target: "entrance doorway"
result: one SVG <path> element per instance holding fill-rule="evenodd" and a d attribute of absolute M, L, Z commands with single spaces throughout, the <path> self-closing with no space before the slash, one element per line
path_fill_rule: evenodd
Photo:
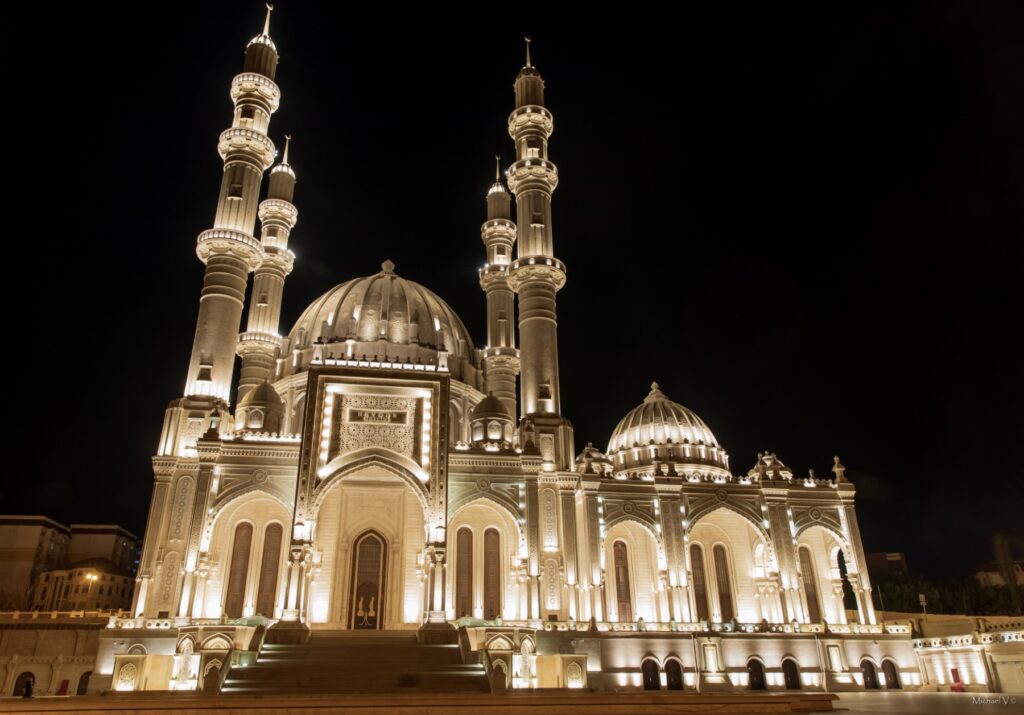
<path fill-rule="evenodd" d="M 353 561 L 351 575 L 349 629 L 379 629 L 383 627 L 387 542 L 382 536 L 373 531 L 368 531 L 356 539 L 353 550 Z"/>
<path fill-rule="evenodd" d="M 748 688 L 751 690 L 766 690 L 766 685 L 765 672 L 762 662 L 756 659 L 752 659 L 747 663 L 748 677 Z"/>

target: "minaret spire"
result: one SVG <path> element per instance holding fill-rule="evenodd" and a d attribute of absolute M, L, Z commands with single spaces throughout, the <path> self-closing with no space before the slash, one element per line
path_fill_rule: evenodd
<path fill-rule="evenodd" d="M 263 173 L 272 163 L 277 151 L 266 133 L 270 118 L 279 106 L 279 89 L 273 81 L 278 59 L 277 51 L 269 37 L 258 36 L 247 44 L 243 72 L 232 80 L 230 95 L 234 104 L 232 125 L 220 135 L 218 150 L 224 163 L 220 192 L 212 227 L 198 236 L 197 254 L 206 267 L 195 336 L 185 387 L 186 398 L 201 398 L 210 410 L 217 403 L 226 408 L 232 386 L 235 354 L 246 295 L 248 274 L 263 262 L 263 248 L 253 236 Z"/>
<path fill-rule="evenodd" d="M 271 169 L 267 197 L 259 206 L 259 216 L 262 227 L 260 243 L 263 253 L 263 259 L 255 273 L 252 290 L 252 302 L 248 316 L 247 331 L 238 336 L 237 352 L 242 360 L 237 396 L 239 401 L 253 389 L 275 378 L 275 362 L 282 345 L 282 339 L 278 332 L 285 280 L 294 267 L 294 254 L 288 247 L 289 236 L 297 221 L 298 212 L 293 203 L 296 174 L 288 162 L 288 153 L 291 136 L 285 134 L 285 147 L 281 162 Z"/>
<path fill-rule="evenodd" d="M 514 294 L 509 283 L 509 272 L 516 235 L 516 227 L 511 218 L 511 197 L 501 180 L 500 155 L 496 158 L 496 180 L 487 193 L 487 218 L 481 229 L 481 236 L 486 249 L 486 263 L 480 271 L 480 285 L 486 294 L 487 316 L 487 346 L 484 353 L 485 392 L 498 398 L 514 421 L 517 412 L 516 377 L 519 371 L 519 352 L 516 348 L 515 335 L 515 313 Z"/>
<path fill-rule="evenodd" d="M 544 105 L 544 81 L 529 57 L 530 41 L 527 37 L 527 65 L 520 70 L 514 82 L 516 105 L 508 120 L 508 130 L 516 148 L 516 159 L 507 172 L 508 185 L 516 200 L 517 232 L 517 258 L 510 264 L 509 283 L 518 296 L 519 338 L 521 365 L 520 394 L 520 433 L 531 430 L 538 435 L 542 459 L 554 470 L 571 469 L 574 458 L 571 426 L 561 414 L 557 336 L 556 295 L 566 281 L 565 265 L 554 256 L 552 226 L 552 195 L 558 183 L 557 167 L 549 159 L 548 141 L 553 131 L 553 116 Z"/>
<path fill-rule="evenodd" d="M 265 22 L 262 34 L 269 36 L 269 28 L 270 24 L 271 14 L 274 8 L 273 4 L 269 3 L 266 3 L 267 12 L 266 13 Z"/>
<path fill-rule="evenodd" d="M 529 36 L 525 36 L 524 38 L 526 45 L 526 60 L 525 67 L 532 67 L 530 49 L 531 39 Z"/>

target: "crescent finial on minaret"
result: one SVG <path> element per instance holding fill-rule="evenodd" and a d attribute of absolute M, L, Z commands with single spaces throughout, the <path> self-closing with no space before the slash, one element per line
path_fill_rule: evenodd
<path fill-rule="evenodd" d="M 500 155 L 495 155 L 496 165 L 496 182 L 499 182 L 501 180 L 500 171 Z"/>
<path fill-rule="evenodd" d="M 526 45 L 526 67 L 532 67 L 531 60 L 530 51 L 530 47 L 531 39 L 529 36 L 525 36 L 524 38 Z"/>
<path fill-rule="evenodd" d="M 286 141 L 281 164 L 288 164 L 288 157 L 289 147 L 291 139 L 291 135 L 285 135 Z"/>
<path fill-rule="evenodd" d="M 266 13 L 264 29 L 262 35 L 269 35 L 269 26 L 271 14 L 274 8 L 273 4 L 269 3 L 266 3 L 267 13 Z"/>

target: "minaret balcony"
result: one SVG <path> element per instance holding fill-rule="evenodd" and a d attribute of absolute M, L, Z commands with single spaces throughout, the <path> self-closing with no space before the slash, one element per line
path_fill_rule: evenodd
<path fill-rule="evenodd" d="M 290 202 L 279 199 L 266 199 L 259 204 L 258 211 L 258 215 L 261 222 L 266 222 L 269 220 L 277 220 L 288 224 L 290 228 L 296 226 L 298 213 L 297 208 Z"/>
<path fill-rule="evenodd" d="M 552 162 L 544 159 L 532 158 L 519 160 L 511 165 L 507 173 L 509 189 L 515 194 L 527 189 L 538 189 L 552 192 L 558 185 L 558 174 L 556 165 Z"/>
<path fill-rule="evenodd" d="M 266 76 L 256 73 L 243 73 L 236 76 L 232 81 L 230 93 L 233 102 L 237 103 L 241 97 L 246 96 L 255 97 L 267 106 L 268 111 L 272 113 L 278 109 L 281 95 L 278 85 Z"/>
<path fill-rule="evenodd" d="M 260 243 L 251 235 L 230 229 L 217 228 L 204 231 L 197 237 L 197 255 L 205 265 L 213 254 L 234 254 L 248 261 L 251 270 L 255 269 L 263 259 L 263 250 Z"/>
<path fill-rule="evenodd" d="M 238 339 L 237 354 L 244 357 L 244 355 L 251 352 L 274 353 L 282 347 L 283 341 L 282 336 L 269 333 L 253 331 L 249 331 L 240 334 Z"/>
<path fill-rule="evenodd" d="M 221 133 L 218 144 L 218 151 L 222 159 L 226 159 L 230 153 L 244 152 L 256 157 L 263 165 L 263 169 L 270 167 L 276 155 L 276 149 L 272 141 L 264 133 L 241 127 L 232 127 Z"/>
<path fill-rule="evenodd" d="M 555 290 L 560 290 L 566 282 L 566 267 L 561 261 L 553 257 L 539 256 L 528 256 L 518 258 L 512 263 L 509 278 L 509 283 L 513 290 L 518 292 L 520 287 L 526 283 L 540 280 L 548 282 L 555 286 Z"/>
<path fill-rule="evenodd" d="M 492 241 L 497 241 L 511 245 L 515 241 L 517 233 L 516 224 L 510 220 L 500 218 L 486 221 L 481 228 L 481 234 L 483 242 L 487 244 Z"/>
<path fill-rule="evenodd" d="M 514 110 L 510 115 L 508 121 L 509 134 L 514 140 L 518 134 L 526 128 L 534 131 L 541 130 L 548 138 L 553 132 L 553 117 L 550 111 L 543 106 L 535 105 L 525 105 Z"/>

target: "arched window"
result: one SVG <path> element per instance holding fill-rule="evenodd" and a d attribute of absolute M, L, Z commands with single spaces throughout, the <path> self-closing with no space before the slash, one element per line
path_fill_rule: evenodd
<path fill-rule="evenodd" d="M 26 683 L 31 681 L 34 687 L 35 677 L 33 673 L 27 671 L 20 674 L 16 680 L 12 694 L 13 696 L 20 697 L 24 695 Z"/>
<path fill-rule="evenodd" d="M 817 623 L 821 621 L 822 617 L 818 597 L 817 585 L 812 556 L 808 547 L 802 546 L 800 549 L 800 565 L 808 607 L 808 620 L 812 623 Z"/>
<path fill-rule="evenodd" d="M 728 564 L 726 550 L 722 544 L 716 544 L 713 550 L 721 618 L 721 622 L 728 622 L 733 619 L 734 613 Z"/>
<path fill-rule="evenodd" d="M 237 618 L 242 616 L 253 532 L 252 524 L 243 521 L 236 528 L 234 536 L 232 553 L 229 566 L 229 575 L 225 608 L 225 613 L 228 617 Z"/>
<path fill-rule="evenodd" d="M 472 616 L 473 544 L 473 533 L 468 527 L 461 527 L 457 533 L 456 558 L 456 582 L 455 615 L 457 619 L 466 616 Z"/>
<path fill-rule="evenodd" d="M 754 658 L 747 662 L 748 678 L 748 688 L 751 690 L 766 690 L 766 683 L 764 667 L 760 660 Z"/>
<path fill-rule="evenodd" d="M 92 674 L 92 671 L 87 671 L 80 676 L 77 687 L 76 695 L 83 695 L 87 694 L 88 687 L 90 678 Z"/>
<path fill-rule="evenodd" d="M 801 684 L 798 664 L 791 658 L 783 659 L 782 668 L 784 677 L 785 687 L 790 690 L 797 690 L 801 689 Z"/>
<path fill-rule="evenodd" d="M 885 678 L 886 686 L 889 689 L 900 689 L 902 688 L 898 670 L 893 660 L 885 659 L 882 664 L 883 673 Z"/>
<path fill-rule="evenodd" d="M 874 689 L 879 689 L 879 686 L 876 669 L 873 663 L 867 659 L 862 659 L 861 666 L 863 677 L 864 688 L 869 690 Z"/>
<path fill-rule="evenodd" d="M 273 617 L 277 591 L 283 529 L 280 524 L 275 523 L 268 526 L 265 531 L 258 595 L 256 605 L 256 613 L 268 617 Z"/>
<path fill-rule="evenodd" d="M 660 670 L 658 664 L 655 660 L 649 658 L 643 661 L 641 668 L 642 672 L 643 686 L 644 690 L 660 690 L 661 686 L 660 679 Z"/>
<path fill-rule="evenodd" d="M 673 658 L 669 658 L 665 663 L 666 685 L 668 690 L 684 690 L 684 683 L 682 669 L 679 661 Z"/>
<path fill-rule="evenodd" d="M 701 547 L 696 544 L 692 544 L 690 550 L 692 576 L 693 580 L 693 589 L 698 621 L 705 621 L 709 620 L 709 612 L 703 554 Z"/>
<path fill-rule="evenodd" d="M 618 608 L 618 621 L 623 622 L 631 622 L 633 619 L 627 548 L 623 541 L 616 541 L 613 547 L 616 590 L 616 597 Z"/>
<path fill-rule="evenodd" d="M 493 620 L 499 617 L 501 612 L 501 569 L 500 532 L 494 528 L 490 528 L 485 531 L 484 538 L 484 619 Z"/>

